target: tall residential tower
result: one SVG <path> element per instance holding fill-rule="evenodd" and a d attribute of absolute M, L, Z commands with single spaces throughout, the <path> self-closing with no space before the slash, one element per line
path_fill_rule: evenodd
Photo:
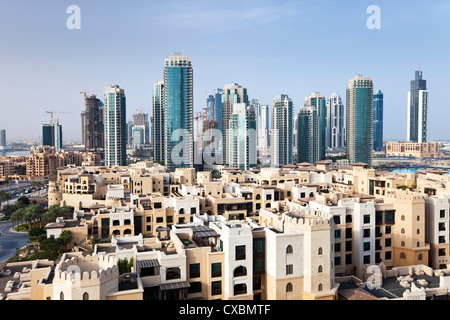
<path fill-rule="evenodd" d="M 293 103 L 290 97 L 284 94 L 279 94 L 273 99 L 272 104 L 271 135 L 271 159 L 272 165 L 277 167 L 293 163 Z"/>
<path fill-rule="evenodd" d="M 193 71 L 191 59 L 176 52 L 174 55 L 165 59 L 164 76 L 164 102 L 163 107 L 164 111 L 165 153 L 165 164 L 169 172 L 175 171 L 176 167 L 192 167 L 194 161 L 193 138 Z"/>
<path fill-rule="evenodd" d="M 345 149 L 345 112 L 344 105 L 340 96 L 337 92 L 333 92 L 327 100 L 326 125 L 326 149 L 333 151 L 337 151 Z"/>
<path fill-rule="evenodd" d="M 347 91 L 347 108 L 346 127 L 347 137 L 346 141 L 347 159 L 352 163 L 362 162 L 371 165 L 372 160 L 373 140 L 373 79 L 361 75 L 357 75 L 349 81 Z"/>
<path fill-rule="evenodd" d="M 153 114 L 152 135 L 153 157 L 154 161 L 160 163 L 165 163 L 165 154 L 164 150 L 165 146 L 164 119 L 164 110 L 163 106 L 164 100 L 164 81 L 159 81 L 153 85 L 152 110 Z"/>
<path fill-rule="evenodd" d="M 422 71 L 415 71 L 415 80 L 411 81 L 410 89 L 408 92 L 407 126 L 407 140 L 413 142 L 427 142 L 427 129 L 428 107 L 428 92 L 426 86 L 426 80 L 422 79 Z"/>
<path fill-rule="evenodd" d="M 117 85 L 110 85 L 104 87 L 104 136 L 105 158 L 105 166 L 112 166 L 116 165 L 123 166 L 127 165 L 126 153 L 127 135 L 126 126 L 126 99 L 124 90 Z"/>
<path fill-rule="evenodd" d="M 383 151 L 383 94 L 380 89 L 373 97 L 373 145 L 374 151 Z"/>

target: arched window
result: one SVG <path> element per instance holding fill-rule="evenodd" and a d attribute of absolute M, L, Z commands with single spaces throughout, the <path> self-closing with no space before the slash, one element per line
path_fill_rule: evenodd
<path fill-rule="evenodd" d="M 420 229 L 417 229 L 417 234 L 420 234 Z"/>
<path fill-rule="evenodd" d="M 270 202 L 269 204 L 268 202 L 266 205 L 266 208 L 270 208 L 271 206 Z"/>
<path fill-rule="evenodd" d="M 319 284 L 318 287 L 318 291 L 322 291 L 323 289 L 323 288 L 322 284 Z"/>
<path fill-rule="evenodd" d="M 352 221 L 352 215 L 348 214 L 347 216 L 346 214 L 346 223 L 351 223 Z"/>
<path fill-rule="evenodd" d="M 318 269 L 318 273 L 322 273 L 323 269 L 321 265 L 319 265 Z"/>
<path fill-rule="evenodd" d="M 89 295 L 86 291 L 83 295 L 83 300 L 89 300 Z"/>
<path fill-rule="evenodd" d="M 418 215 L 417 217 L 417 221 L 420 221 L 420 216 Z"/>
<path fill-rule="evenodd" d="M 322 255 L 323 253 L 322 247 L 319 247 L 318 251 L 318 255 Z"/>
<path fill-rule="evenodd" d="M 403 240 L 401 243 L 402 248 L 403 247 L 405 246 L 405 242 Z"/>
<path fill-rule="evenodd" d="M 423 260 L 423 258 L 422 254 L 420 254 L 419 253 L 418 258 L 419 261 Z"/>
<path fill-rule="evenodd" d="M 64 300 L 64 294 L 61 290 L 60 295 L 60 300 Z"/>
<path fill-rule="evenodd" d="M 247 275 L 247 268 L 243 266 L 239 266 L 234 269 L 234 277 L 245 276 Z"/>
<path fill-rule="evenodd" d="M 256 195 L 256 200 L 260 200 L 261 199 L 261 195 L 259 194 Z"/>
<path fill-rule="evenodd" d="M 403 227 L 401 230 L 402 235 L 403 234 L 405 234 L 405 229 Z"/>
<path fill-rule="evenodd" d="M 292 292 L 293 291 L 293 287 L 292 283 L 289 282 L 286 286 L 286 292 Z"/>
<path fill-rule="evenodd" d="M 405 216 L 403 214 L 401 217 L 402 222 L 403 221 L 405 221 Z"/>
<path fill-rule="evenodd" d="M 286 254 L 292 254 L 293 252 L 293 247 L 290 245 L 288 245 L 286 249 Z"/>
<path fill-rule="evenodd" d="M 400 259 L 406 259 L 406 254 L 402 252 L 400 255 Z"/>
<path fill-rule="evenodd" d="M 420 247 L 420 242 L 418 241 L 417 243 L 417 247 Z"/>

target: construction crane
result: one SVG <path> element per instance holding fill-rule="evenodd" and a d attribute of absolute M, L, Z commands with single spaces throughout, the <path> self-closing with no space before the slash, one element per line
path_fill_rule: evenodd
<path fill-rule="evenodd" d="M 53 114 L 55 113 L 66 114 L 70 114 L 73 112 L 67 112 L 59 111 L 49 110 L 44 112 L 52 114 L 51 115 L 51 120 L 53 120 Z"/>
<path fill-rule="evenodd" d="M 84 94 L 84 98 L 86 98 L 87 94 L 86 96 L 86 93 L 96 92 L 100 92 L 100 90 L 91 90 L 87 91 L 85 88 L 85 90 L 80 92 L 80 94 L 82 93 Z M 91 94 L 95 97 L 97 96 L 95 94 Z"/>

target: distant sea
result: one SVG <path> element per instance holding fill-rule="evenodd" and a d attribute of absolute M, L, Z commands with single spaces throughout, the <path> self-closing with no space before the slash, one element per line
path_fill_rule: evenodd
<path fill-rule="evenodd" d="M 5 151 L 0 151 L 0 157 L 9 156 L 13 157 L 16 156 L 26 156 L 30 154 L 30 151 L 28 150 L 3 150 Z"/>
<path fill-rule="evenodd" d="M 420 168 L 403 168 L 393 169 L 392 172 L 397 173 L 416 173 L 419 171 L 421 171 L 429 169 L 436 169 L 444 171 L 449 171 L 449 169 L 447 168 L 441 168 L 427 167 L 424 167 Z"/>

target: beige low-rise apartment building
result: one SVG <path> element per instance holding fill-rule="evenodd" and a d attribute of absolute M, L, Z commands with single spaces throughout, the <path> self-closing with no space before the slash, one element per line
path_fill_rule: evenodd
<path fill-rule="evenodd" d="M 439 142 L 425 142 L 421 143 L 411 142 L 386 142 L 386 156 L 414 157 L 415 158 L 434 158 L 439 156 Z"/>
<path fill-rule="evenodd" d="M 79 252 L 64 253 L 59 261 L 36 260 L 31 262 L 10 263 L 5 266 L 15 273 L 8 276 L 7 286 L 2 294 L 6 300 L 142 300 L 144 292 L 141 279 L 137 273 L 131 273 L 119 274 L 116 257 L 106 254 L 98 254 L 84 256 Z"/>

